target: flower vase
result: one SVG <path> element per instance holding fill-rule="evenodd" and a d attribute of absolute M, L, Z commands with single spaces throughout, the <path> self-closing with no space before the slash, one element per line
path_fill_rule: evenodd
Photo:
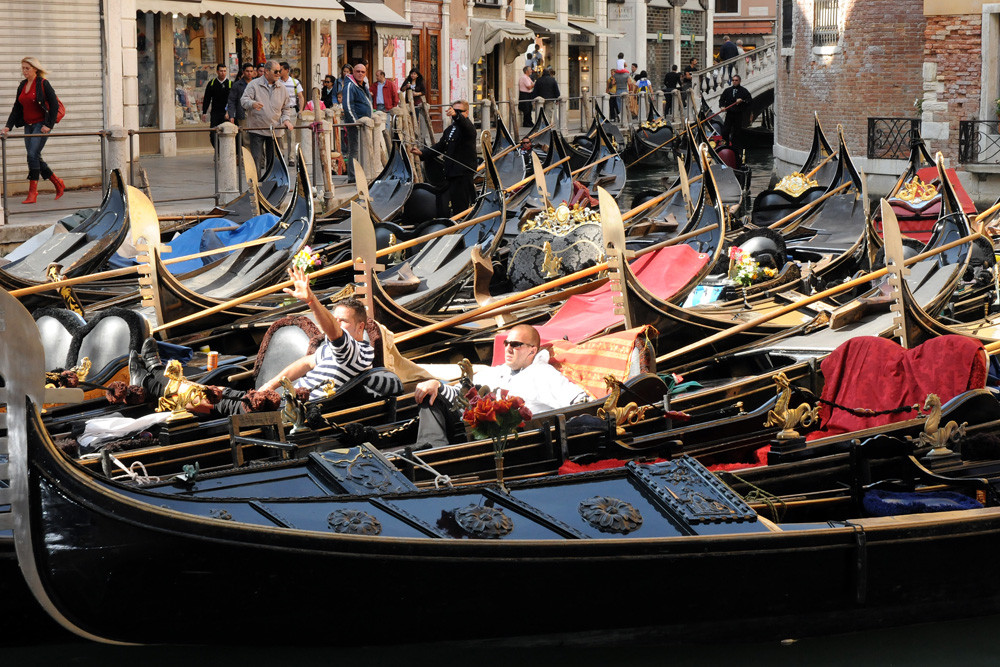
<path fill-rule="evenodd" d="M 509 436 L 504 435 L 494 437 L 493 440 L 495 463 L 497 479 L 498 484 L 502 491 L 508 492 L 504 482 L 504 463 L 503 461 L 507 438 Z"/>

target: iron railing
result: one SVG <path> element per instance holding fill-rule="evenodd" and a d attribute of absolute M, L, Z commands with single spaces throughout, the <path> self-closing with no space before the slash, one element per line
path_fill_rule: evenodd
<path fill-rule="evenodd" d="M 868 117 L 867 146 L 867 159 L 907 159 L 910 154 L 911 141 L 920 136 L 920 119 L 908 118 L 877 118 Z"/>
<path fill-rule="evenodd" d="M 814 13 L 813 46 L 831 46 L 837 44 L 839 37 L 838 14 L 838 0 L 814 0 Z"/>
<path fill-rule="evenodd" d="M 1000 164 L 1000 129 L 996 120 L 968 120 L 959 122 L 959 161 L 964 164 Z"/>

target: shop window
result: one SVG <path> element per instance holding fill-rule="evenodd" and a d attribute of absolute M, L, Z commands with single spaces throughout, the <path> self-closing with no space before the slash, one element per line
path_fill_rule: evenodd
<path fill-rule="evenodd" d="M 254 51 L 253 26 L 251 17 L 245 16 L 235 16 L 234 19 L 236 42 L 236 50 L 241 64 L 249 62 L 255 65 L 260 62 L 255 55 Z"/>
<path fill-rule="evenodd" d="M 554 13 L 555 9 L 553 0 L 526 0 L 525 5 L 525 12 L 546 13 Z"/>
<path fill-rule="evenodd" d="M 292 76 L 301 80 L 302 76 L 301 70 L 304 56 L 305 44 L 304 38 L 305 30 L 305 21 L 276 18 L 278 19 L 263 19 L 257 18 L 258 27 L 257 36 L 260 41 L 260 47 L 265 60 L 272 59 L 280 62 L 284 61 L 289 63 Z"/>
<path fill-rule="evenodd" d="M 568 0 L 568 13 L 571 15 L 585 17 L 595 17 L 595 12 L 593 0 Z"/>
<path fill-rule="evenodd" d="M 212 15 L 180 16 L 173 18 L 174 74 L 175 90 L 175 118 L 177 125 L 192 124 L 201 124 L 201 108 L 206 84 L 214 77 L 217 64 L 221 61 L 220 32 L 221 23 Z"/>
<path fill-rule="evenodd" d="M 136 18 L 137 34 L 136 42 L 138 69 L 137 73 L 138 89 L 138 105 L 139 127 L 146 128 L 158 128 L 158 91 L 157 86 L 156 29 L 157 21 L 156 14 L 151 12 L 137 12 Z"/>

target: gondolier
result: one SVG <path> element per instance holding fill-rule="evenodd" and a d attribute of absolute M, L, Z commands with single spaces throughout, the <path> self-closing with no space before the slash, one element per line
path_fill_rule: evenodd
<path fill-rule="evenodd" d="M 425 160 L 438 154 L 444 157 L 444 173 L 448 183 L 448 192 L 451 214 L 456 215 L 468 209 L 475 197 L 474 178 L 476 171 L 476 129 L 468 117 L 469 106 L 467 100 L 459 100 L 446 110 L 447 115 L 452 118 L 452 123 L 444 132 L 440 140 L 432 146 L 426 148 L 412 147 L 411 151 Z"/>
<path fill-rule="evenodd" d="M 736 130 L 749 124 L 751 113 L 750 104 L 753 98 L 751 93 L 741 85 L 741 77 L 737 74 L 732 77 L 732 85 L 723 92 L 719 101 L 720 109 L 736 104 L 734 108 L 727 111 L 723 128 L 724 137 L 732 144 L 736 145 Z"/>

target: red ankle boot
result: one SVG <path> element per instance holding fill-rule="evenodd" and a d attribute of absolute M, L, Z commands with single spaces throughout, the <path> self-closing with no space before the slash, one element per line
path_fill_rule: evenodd
<path fill-rule="evenodd" d="M 31 204 L 37 202 L 37 192 L 38 180 L 30 180 L 29 183 L 29 190 L 26 199 L 21 202 L 24 204 Z"/>
<path fill-rule="evenodd" d="M 65 191 L 65 182 L 54 174 L 52 174 L 49 178 L 55 188 L 56 196 L 55 194 L 55 199 L 59 199 L 63 195 Z"/>

